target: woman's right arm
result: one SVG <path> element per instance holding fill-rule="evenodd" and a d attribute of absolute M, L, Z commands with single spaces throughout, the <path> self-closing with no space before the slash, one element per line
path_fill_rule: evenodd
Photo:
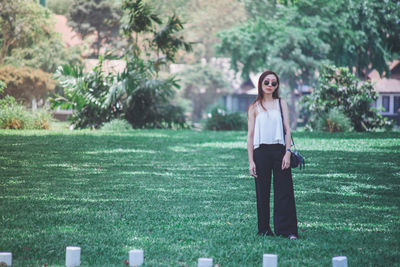
<path fill-rule="evenodd" d="M 257 177 L 256 172 L 256 167 L 254 162 L 253 153 L 254 148 L 253 147 L 254 134 L 255 120 L 255 110 L 254 105 L 251 105 L 248 111 L 248 128 L 247 145 L 249 164 L 249 171 L 250 175 L 256 178 Z"/>

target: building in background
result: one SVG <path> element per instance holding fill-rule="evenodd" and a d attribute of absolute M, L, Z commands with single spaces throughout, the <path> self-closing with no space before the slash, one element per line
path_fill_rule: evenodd
<path fill-rule="evenodd" d="M 390 73 L 388 77 L 381 78 L 378 72 L 374 69 L 368 76 L 369 80 L 373 81 L 375 91 L 378 93 L 378 98 L 373 105 L 378 108 L 382 108 L 385 110 L 381 111 L 382 115 L 391 119 L 395 120 L 396 124 L 400 126 L 400 60 L 395 60 L 389 64 Z"/>

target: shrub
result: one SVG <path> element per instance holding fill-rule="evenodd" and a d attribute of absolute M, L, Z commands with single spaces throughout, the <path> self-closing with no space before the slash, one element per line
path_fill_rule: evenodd
<path fill-rule="evenodd" d="M 70 7 L 72 5 L 73 1 L 69 0 L 48 0 L 47 2 L 47 6 L 50 10 L 56 14 L 63 15 L 67 15 Z"/>
<path fill-rule="evenodd" d="M 223 109 L 217 106 L 218 107 L 213 108 L 207 120 L 205 125 L 205 129 L 210 130 L 245 130 L 247 127 L 247 121 L 245 116 L 238 112 L 232 113 L 228 113 Z"/>
<path fill-rule="evenodd" d="M 338 107 L 350 121 L 352 127 L 357 131 L 370 131 L 378 129 L 383 129 L 390 130 L 393 126 L 392 122 L 383 117 L 376 108 L 371 106 L 372 102 L 377 99 L 377 94 L 374 90 L 372 85 L 369 81 L 365 82 L 360 81 L 346 68 L 325 65 L 321 70 L 321 74 L 319 78 L 319 84 L 312 94 L 304 97 L 302 101 L 306 110 L 309 110 L 310 114 L 326 114 L 333 108 Z M 318 118 L 316 116 L 312 116 L 308 126 L 311 127 L 317 123 L 311 121 Z"/>
<path fill-rule="evenodd" d="M 47 92 L 54 89 L 55 85 L 54 81 L 51 78 L 51 74 L 45 72 L 41 70 L 28 67 L 20 67 L 20 68 L 10 65 L 0 66 L 0 79 L 6 84 L 4 92 L 0 93 L 0 97 L 4 97 L 6 95 L 10 95 L 19 100 L 26 103 L 30 103 L 31 100 L 34 96 L 38 99 L 42 98 Z"/>
<path fill-rule="evenodd" d="M 123 119 L 114 119 L 109 122 L 104 123 L 102 127 L 101 126 L 101 130 L 110 131 L 118 131 L 131 130 L 132 128 L 132 127 L 129 122 Z"/>
<path fill-rule="evenodd" d="M 21 105 L 16 104 L 14 105 L 4 105 L 0 111 L 0 128 L 5 129 L 23 129 L 32 128 L 33 123 L 32 118 L 25 108 Z"/>
<path fill-rule="evenodd" d="M 327 113 L 323 113 L 318 115 L 318 117 L 315 121 L 315 127 L 314 127 L 316 130 L 334 132 L 341 132 L 350 131 L 352 127 L 351 126 L 351 122 L 349 118 L 347 118 L 345 114 L 337 108 L 333 108 Z"/>
<path fill-rule="evenodd" d="M 35 129 L 46 129 L 46 130 L 50 129 L 50 124 L 53 119 L 51 113 L 48 108 L 44 108 L 36 110 L 32 113 L 33 123 L 32 128 Z"/>
<path fill-rule="evenodd" d="M 0 109 L 0 129 L 49 129 L 49 126 L 52 119 L 51 114 L 47 109 L 43 109 L 37 110 L 33 112 L 26 109 L 23 105 L 19 104 L 11 98 L 8 98 L 12 100 L 7 103 L 2 105 Z M 2 99 L 0 99 L 0 104 Z"/>
<path fill-rule="evenodd" d="M 60 96 L 49 99 L 52 103 L 53 107 L 60 106 L 63 108 L 71 108 L 76 111 L 73 116 L 73 123 L 76 128 L 88 128 L 86 127 L 98 128 L 104 123 L 116 118 L 123 118 L 130 122 L 134 128 L 187 128 L 183 108 L 175 106 L 170 103 L 175 94 L 175 90 L 178 86 L 175 77 L 165 78 L 161 78 L 154 72 L 153 67 L 150 63 L 135 57 L 130 57 L 127 61 L 127 66 L 123 71 L 115 76 L 110 73 L 106 74 L 102 69 L 102 64 L 103 60 L 101 57 L 98 65 L 90 72 L 84 73 L 81 68 L 73 67 L 66 65 L 59 68 L 56 73 L 55 76 L 64 88 L 64 97 Z"/>

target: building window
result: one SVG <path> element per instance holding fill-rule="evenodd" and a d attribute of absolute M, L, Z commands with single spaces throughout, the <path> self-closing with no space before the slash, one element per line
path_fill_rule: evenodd
<path fill-rule="evenodd" d="M 400 113 L 400 96 L 394 96 L 394 113 L 398 113 L 396 114 Z"/>
<path fill-rule="evenodd" d="M 386 113 L 390 112 L 390 96 L 382 96 L 382 107 L 386 110 L 383 112 L 387 112 Z"/>

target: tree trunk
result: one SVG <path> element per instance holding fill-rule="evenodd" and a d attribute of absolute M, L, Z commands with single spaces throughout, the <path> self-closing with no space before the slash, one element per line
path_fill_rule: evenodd
<path fill-rule="evenodd" d="M 290 93 L 291 99 L 290 98 L 291 104 L 289 108 L 290 112 L 290 119 L 291 117 L 290 124 L 291 124 L 290 126 L 292 130 L 296 130 L 297 126 L 297 123 L 298 115 L 296 111 L 296 96 L 294 90 L 295 89 L 291 89 Z"/>
<path fill-rule="evenodd" d="M 96 43 L 97 53 L 96 57 L 99 57 L 100 53 L 101 43 L 102 39 L 101 41 L 100 33 L 98 31 L 97 33 L 97 41 Z"/>

